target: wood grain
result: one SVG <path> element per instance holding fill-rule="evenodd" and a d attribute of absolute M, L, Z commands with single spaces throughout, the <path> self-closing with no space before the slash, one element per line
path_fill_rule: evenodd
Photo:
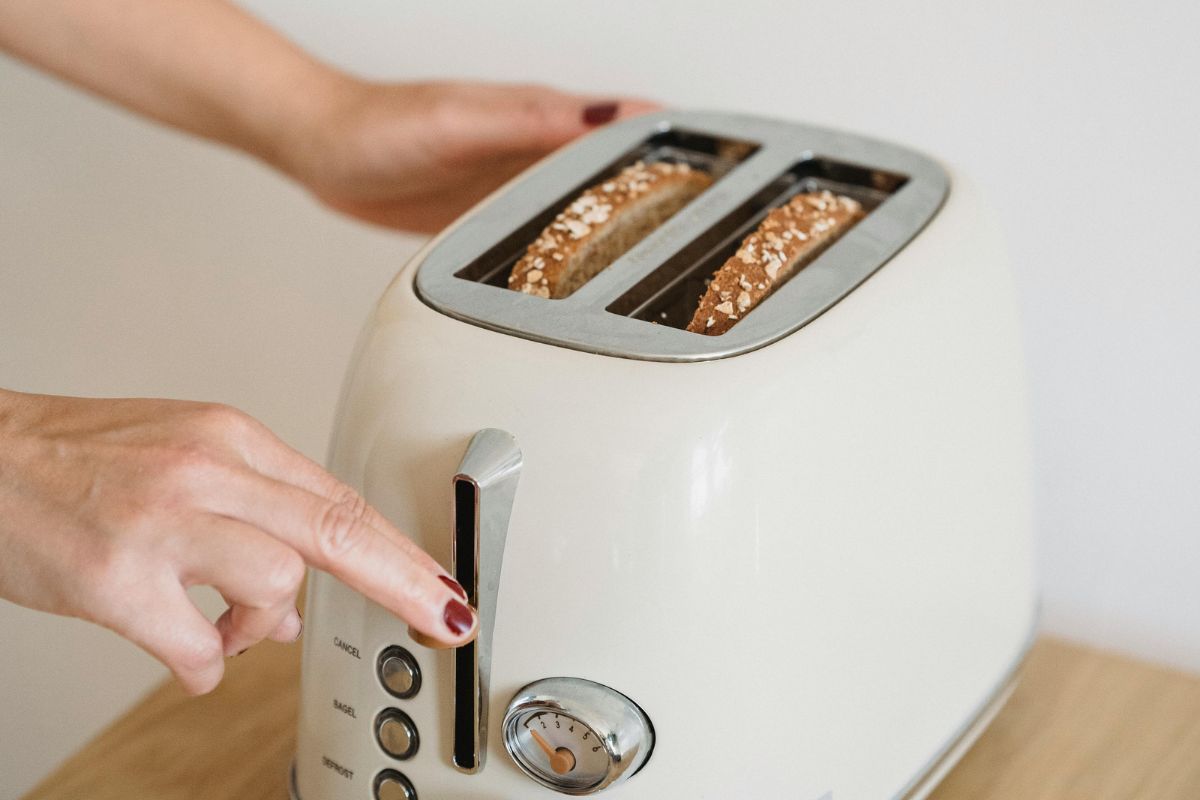
<path fill-rule="evenodd" d="M 1015 693 L 991 726 L 931 796 L 930 800 L 1116 800 L 1198 800 L 1200 796 L 1200 678 L 1150 666 L 1133 660 L 1044 638 L 1032 650 Z"/>
<path fill-rule="evenodd" d="M 75 755 L 25 797 L 29 798 L 70 798 L 74 800 L 218 800 L 287 800 L 287 773 L 295 744 L 300 646 L 265 642 L 228 661 L 226 675 L 218 690 L 199 698 L 188 697 L 172 682 L 164 684 Z"/>
<path fill-rule="evenodd" d="M 1200 797 L 1200 679 L 1051 639 L 1041 639 L 1033 649 L 1016 692 L 996 720 L 932 796 L 931 800 L 1195 800 Z M 34 800 L 286 800 L 286 772 L 294 746 L 300 647 L 265 643 L 230 661 L 225 681 L 215 694 L 190 699 L 172 684 L 161 686 L 25 797 Z"/>

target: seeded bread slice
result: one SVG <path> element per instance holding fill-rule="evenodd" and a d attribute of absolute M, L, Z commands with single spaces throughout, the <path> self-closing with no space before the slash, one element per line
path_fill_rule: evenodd
<path fill-rule="evenodd" d="M 687 329 L 692 332 L 720 336 L 755 307 L 794 272 L 849 229 L 864 214 L 861 204 L 850 198 L 826 191 L 799 193 L 786 204 L 770 211 L 757 229 L 743 240 L 738 250 L 714 275 Z"/>
<path fill-rule="evenodd" d="M 514 266 L 508 280 L 508 288 L 529 294 L 556 299 L 566 297 L 620 257 L 710 185 L 712 177 L 685 164 L 637 162 L 609 180 L 588 189 L 558 215 L 530 246 L 524 255 Z"/>

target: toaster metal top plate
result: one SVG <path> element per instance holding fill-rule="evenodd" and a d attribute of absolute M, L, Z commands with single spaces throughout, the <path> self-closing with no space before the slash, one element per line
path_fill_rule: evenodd
<path fill-rule="evenodd" d="M 795 332 L 847 295 L 907 244 L 937 213 L 949 190 L 949 176 L 936 162 L 910 149 L 853 134 L 759 118 L 703 112 L 663 112 L 604 128 L 554 155 L 510 184 L 449 229 L 427 251 L 416 277 L 416 293 L 429 306 L 452 317 L 496 331 L 587 352 L 644 360 L 687 362 L 723 358 L 749 352 Z M 664 159 L 688 161 L 716 172 L 717 182 L 643 240 L 567 298 L 547 299 L 506 289 L 504 283 L 510 267 L 547 222 L 579 192 L 636 160 Z M 666 324 L 671 292 L 684 302 L 698 302 L 704 279 L 769 210 L 800 190 L 825 187 L 857 197 L 870 213 L 723 335 L 709 337 Z M 688 150 L 688 140 L 722 141 L 734 157 Z M 834 165 L 828 171 L 812 165 Z"/>

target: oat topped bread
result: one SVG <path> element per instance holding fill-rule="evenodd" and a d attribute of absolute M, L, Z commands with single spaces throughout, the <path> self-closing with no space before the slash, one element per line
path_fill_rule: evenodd
<path fill-rule="evenodd" d="M 826 191 L 800 193 L 784 205 L 771 210 L 756 230 L 744 239 L 739 248 L 714 275 L 687 329 L 692 332 L 713 335 L 723 334 L 789 277 L 792 273 L 839 237 L 864 215 L 861 204 L 850 198 Z"/>
<path fill-rule="evenodd" d="M 646 164 L 639 161 L 608 180 L 587 189 L 546 227 L 514 266 L 508 280 L 508 288 L 529 294 L 556 299 L 568 296 L 630 249 L 712 183 L 710 175 L 687 165 L 662 162 Z"/>

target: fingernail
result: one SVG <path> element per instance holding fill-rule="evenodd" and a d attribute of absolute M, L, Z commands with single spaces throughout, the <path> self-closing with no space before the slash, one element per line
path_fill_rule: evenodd
<path fill-rule="evenodd" d="M 474 626 L 474 614 L 468 606 L 456 600 L 451 600 L 446 605 L 443 618 L 448 629 L 457 637 L 465 636 Z"/>
<path fill-rule="evenodd" d="M 583 110 L 583 122 L 588 125 L 600 125 L 612 121 L 616 116 L 618 109 L 618 104 L 615 102 L 608 102 L 589 105 Z"/>
<path fill-rule="evenodd" d="M 440 575 L 439 578 L 445 585 L 465 600 L 467 597 L 467 593 L 460 583 L 447 575 Z"/>

